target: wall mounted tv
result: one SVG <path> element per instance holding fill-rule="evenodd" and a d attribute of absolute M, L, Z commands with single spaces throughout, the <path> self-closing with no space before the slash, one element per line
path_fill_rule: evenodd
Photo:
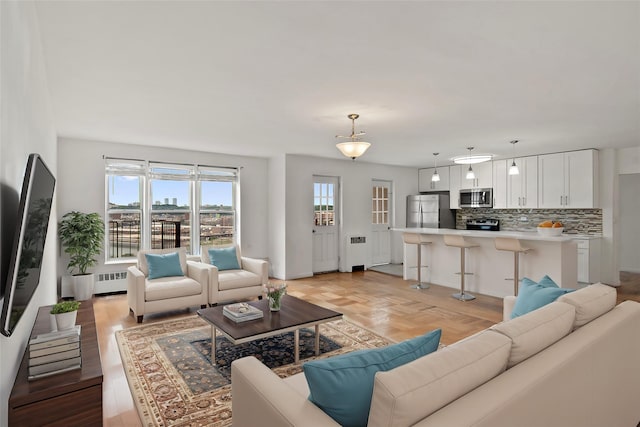
<path fill-rule="evenodd" d="M 28 159 L 20 197 L 15 236 L 10 259 L 7 278 L 4 289 L 4 296 L 0 321 L 1 325 L 0 333 L 9 337 L 15 329 L 16 325 L 27 307 L 39 283 L 43 255 L 55 185 L 55 178 L 42 159 L 38 154 L 30 154 Z"/>

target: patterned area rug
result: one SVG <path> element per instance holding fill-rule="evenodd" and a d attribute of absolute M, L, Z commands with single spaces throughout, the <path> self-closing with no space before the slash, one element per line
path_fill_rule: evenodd
<path fill-rule="evenodd" d="M 233 360 L 249 355 L 254 355 L 283 378 L 301 372 L 301 365 L 293 364 L 293 332 L 234 346 L 224 337 L 217 336 L 216 367 L 210 365 L 211 327 L 197 316 L 145 325 L 115 332 L 124 368 L 135 404 L 144 426 L 231 426 L 231 404 L 230 365 Z M 341 320 L 320 325 L 321 355 L 316 357 L 314 353 L 315 333 L 313 329 L 300 330 L 300 362 L 342 354 L 361 349 L 385 346 L 390 341 L 345 320 Z"/>

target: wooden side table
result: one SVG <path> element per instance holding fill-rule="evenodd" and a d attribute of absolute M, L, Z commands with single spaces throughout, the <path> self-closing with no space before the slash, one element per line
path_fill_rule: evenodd
<path fill-rule="evenodd" d="M 18 426 L 24 425 L 35 426 L 39 425 L 58 426 L 102 426 L 102 387 L 103 377 L 92 300 L 83 301 L 77 315 L 77 324 L 81 324 L 81 347 L 82 367 L 78 369 L 34 380 L 28 382 L 28 347 L 25 352 L 8 403 L 8 424 Z M 50 331 L 50 306 L 40 307 L 32 332 L 31 337 Z"/>

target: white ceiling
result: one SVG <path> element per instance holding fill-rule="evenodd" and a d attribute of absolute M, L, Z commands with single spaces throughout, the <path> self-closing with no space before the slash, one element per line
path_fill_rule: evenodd
<path fill-rule="evenodd" d="M 285 152 L 344 159 L 335 147 L 335 134 L 350 134 L 349 113 L 360 113 L 355 130 L 365 130 L 372 147 L 359 161 L 420 167 L 433 165 L 433 152 L 440 152 L 439 164 L 449 157 L 466 153 L 467 146 L 502 157 L 512 156 L 511 139 L 519 139 L 515 154 L 522 155 L 587 148 L 640 146 L 640 1 L 545 2 L 535 1 L 411 2 L 389 1 L 259 1 L 175 1 L 37 1 L 37 5 L 56 128 L 61 136 L 267 157 Z"/>

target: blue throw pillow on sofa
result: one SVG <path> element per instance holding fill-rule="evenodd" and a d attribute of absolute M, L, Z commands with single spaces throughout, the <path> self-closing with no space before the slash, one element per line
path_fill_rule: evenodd
<path fill-rule="evenodd" d="M 217 267 L 219 271 L 227 270 L 240 269 L 238 261 L 235 246 L 224 248 L 212 248 L 208 250 L 208 252 L 211 264 Z"/>
<path fill-rule="evenodd" d="M 148 267 L 148 279 L 154 279 L 163 277 L 182 276 L 184 275 L 181 266 L 178 252 L 172 252 L 174 253 L 160 254 L 145 254 Z"/>
<path fill-rule="evenodd" d="M 561 296 L 565 294 L 573 291 L 573 289 L 568 289 L 560 288 L 549 276 L 545 275 L 539 282 L 535 282 L 527 278 L 522 279 L 519 288 L 519 292 L 511 314 L 512 319 L 530 312 L 550 303 L 554 301 Z"/>
<path fill-rule="evenodd" d="M 308 362 L 303 365 L 304 372 L 310 391 L 309 399 L 342 426 L 366 426 L 371 403 L 375 374 L 379 371 L 387 371 L 412 361 L 437 350 L 441 335 L 441 329 L 437 329 L 424 335 L 392 345 L 386 347 L 359 351 L 325 359 Z"/>

